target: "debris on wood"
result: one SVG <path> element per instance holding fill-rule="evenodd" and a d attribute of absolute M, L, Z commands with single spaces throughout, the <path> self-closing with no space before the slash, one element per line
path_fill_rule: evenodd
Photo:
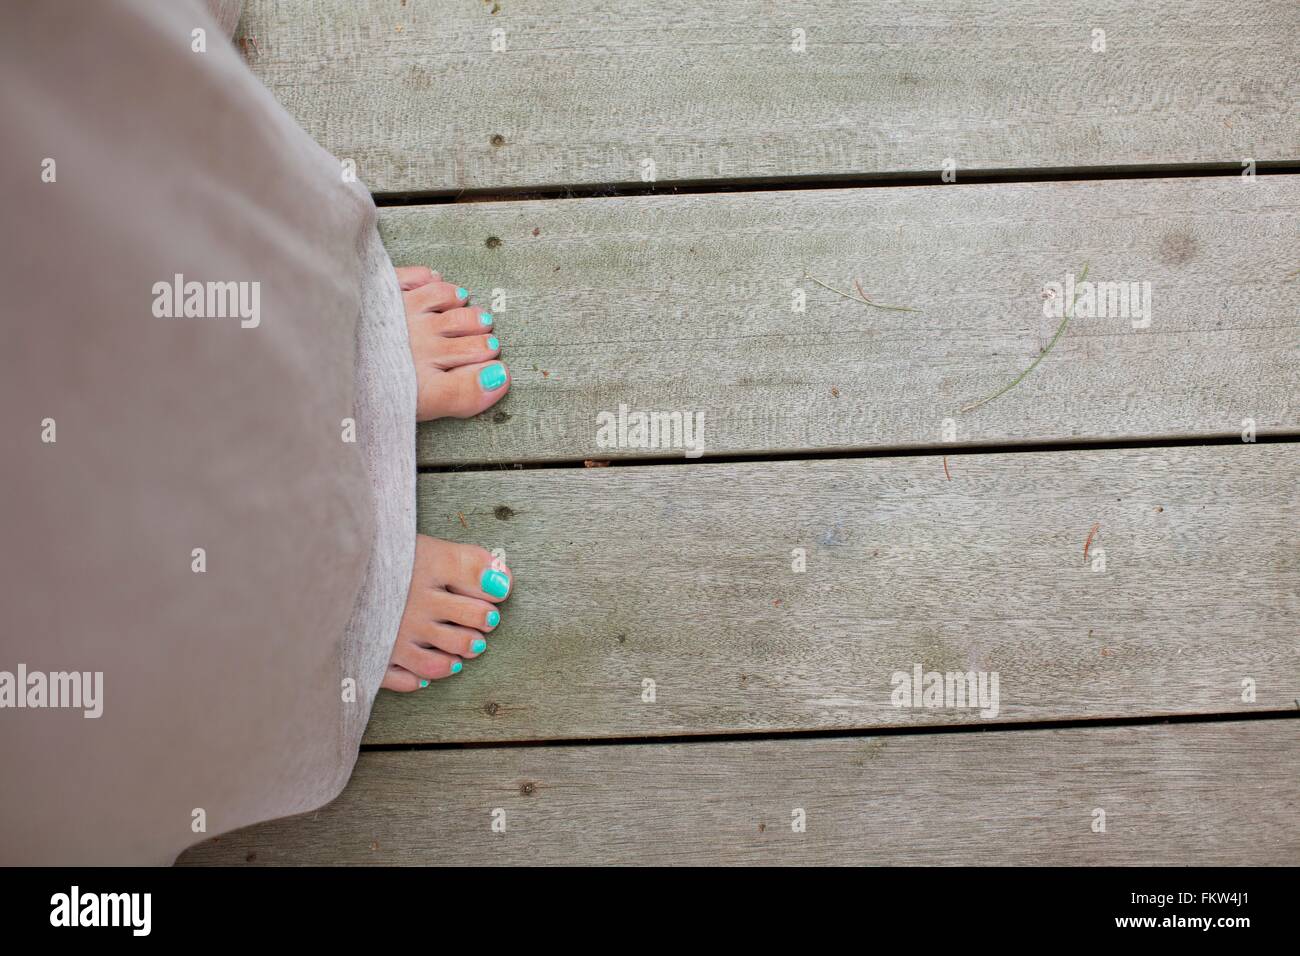
<path fill-rule="evenodd" d="M 838 398 L 840 394 L 838 388 L 833 386 L 831 389 L 831 393 L 832 397 Z"/>
<path fill-rule="evenodd" d="M 470 530 L 466 518 L 462 512 L 457 512 L 458 517 L 460 522 L 466 531 Z"/>
<path fill-rule="evenodd" d="M 584 460 L 583 463 L 584 467 L 590 468 L 607 467 L 610 465 L 610 461 Z"/>
<path fill-rule="evenodd" d="M 964 413 L 971 411 L 999 397 L 1016 386 L 1033 371 L 1061 337 L 1069 321 L 1077 293 L 1066 306 L 1063 312 L 1063 317 L 1053 337 L 1047 346 L 1022 373 L 1007 385 L 985 398 L 962 407 L 960 411 Z M 1085 264 L 1079 281 L 1080 285 L 1085 281 L 1088 273 L 1089 264 Z"/>
<path fill-rule="evenodd" d="M 860 283 L 855 279 L 854 284 L 858 291 L 858 296 L 840 290 L 805 272 L 805 278 L 843 297 L 878 309 L 890 311 L 917 312 L 922 310 L 906 306 L 890 305 L 874 302 L 862 292 Z"/>
<path fill-rule="evenodd" d="M 951 477 L 948 466 L 946 455 L 943 458 L 943 466 L 945 474 L 947 480 L 951 481 Z"/>
<path fill-rule="evenodd" d="M 1083 562 L 1087 562 L 1088 555 L 1091 544 L 1095 535 L 1099 529 L 1101 523 L 1097 522 L 1090 529 L 1086 538 L 1083 550 Z"/>

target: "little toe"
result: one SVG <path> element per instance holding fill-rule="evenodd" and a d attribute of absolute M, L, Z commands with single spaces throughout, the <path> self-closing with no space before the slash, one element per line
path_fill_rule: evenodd
<path fill-rule="evenodd" d="M 441 279 L 441 274 L 425 266 L 410 266 L 395 268 L 401 290 L 405 292 L 427 284 L 432 281 Z"/>
<path fill-rule="evenodd" d="M 381 684 L 381 688 L 398 692 L 411 692 L 419 689 L 423 686 L 428 686 L 428 681 L 419 677 L 402 667 L 390 663 Z"/>
<path fill-rule="evenodd" d="M 462 307 L 467 304 L 469 294 L 466 289 L 440 280 L 435 280 L 403 293 L 407 315 L 429 312 L 440 312 L 453 308 Z"/>
<path fill-rule="evenodd" d="M 466 418 L 479 414 L 497 402 L 508 392 L 511 379 L 507 368 L 501 361 L 463 365 L 443 372 L 433 372 L 420 380 L 417 413 L 420 420 L 446 416 Z"/>

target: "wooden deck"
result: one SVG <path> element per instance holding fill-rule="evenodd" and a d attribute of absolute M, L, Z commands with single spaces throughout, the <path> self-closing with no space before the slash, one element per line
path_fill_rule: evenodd
<path fill-rule="evenodd" d="M 518 582 L 486 657 L 418 695 L 380 695 L 352 784 L 330 808 L 214 839 L 186 853 L 184 863 L 1300 863 L 1300 591 L 1297 338 L 1300 310 L 1297 42 L 1300 8 L 1292 2 L 871 2 L 579 3 L 574 0 L 327 0 L 303 6 L 253 0 L 240 27 L 252 67 L 305 126 L 382 197 L 381 232 L 396 263 L 432 263 L 492 305 L 515 384 L 504 402 L 479 418 L 420 427 L 419 529 L 503 550 Z M 1111 315 L 1045 316 L 1044 285 L 1087 278 L 1151 285 L 1150 325 Z M 597 422 L 621 409 L 700 415 L 701 458 L 677 448 L 608 447 Z M 930 706 L 896 692 L 916 664 L 925 672 L 997 675 L 996 707 Z M 848 300 L 856 279 L 870 298 L 905 312 Z M 977 406 L 1037 362 L 1011 390 Z"/>

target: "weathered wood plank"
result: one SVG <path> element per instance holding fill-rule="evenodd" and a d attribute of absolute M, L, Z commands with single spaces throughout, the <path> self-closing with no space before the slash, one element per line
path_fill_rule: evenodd
<path fill-rule="evenodd" d="M 1294 865 L 1300 861 L 1300 736 L 1297 721 L 1281 719 L 1232 723 L 853 738 L 363 753 L 345 794 L 323 811 L 236 832 L 188 851 L 181 862 L 195 864 L 339 864 L 999 864 Z M 491 831 L 495 809 L 504 814 L 505 833 Z M 795 810 L 804 810 L 806 830 L 793 832 Z M 1098 810 L 1104 811 L 1105 832 L 1093 832 Z"/>
<path fill-rule="evenodd" d="M 948 158 L 962 171 L 1295 160 L 1300 154 L 1293 106 L 1300 96 L 1293 57 L 1300 7 L 1289 0 L 1021 0 L 969 0 L 956 4 L 836 0 L 662 0 L 653 4 L 624 0 L 594 6 L 585 0 L 442 1 L 334 0 L 289 4 L 253 0 L 241 22 L 253 69 L 311 134 L 336 155 L 356 161 L 362 179 L 378 192 L 642 182 L 644 161 L 653 160 L 658 182 L 937 171 Z M 1096 29 L 1105 31 L 1105 52 L 1093 51 Z M 806 36 L 806 52 L 795 52 L 796 29 Z"/>
<path fill-rule="evenodd" d="M 681 448 L 607 447 L 598 428 L 603 412 L 680 412 L 703 416 L 700 434 L 706 454 L 930 446 L 1067 440 L 1236 435 L 1251 418 L 1260 433 L 1300 431 L 1295 344 L 1300 334 L 1300 289 L 1294 257 L 1300 176 L 948 186 L 451 205 L 385 209 L 380 229 L 398 264 L 433 263 L 489 304 L 492 290 L 504 290 L 493 311 L 515 383 L 504 401 L 482 417 L 425 424 L 419 433 L 422 464 L 683 455 Z M 1013 380 L 1049 345 L 1061 320 L 1044 314 L 1044 284 L 1081 276 L 1087 264 L 1089 281 L 1150 283 L 1150 326 L 1136 329 L 1132 317 L 1089 318 L 1082 308 L 1036 370 L 1016 388 L 971 412 L 961 410 Z M 921 312 L 881 311 L 841 297 L 803 278 L 805 271 L 844 291 L 857 277 L 875 301 L 917 307 Z M 794 312 L 796 288 L 806 290 L 806 311 Z"/>
<path fill-rule="evenodd" d="M 1296 445 L 1270 444 L 1121 450 L 956 455 L 940 456 L 435 474 L 419 479 L 419 527 L 425 533 L 502 549 L 517 584 L 486 654 L 458 676 L 411 695 L 380 694 L 367 734 L 368 743 L 556 739 L 1216 713 L 1292 707 L 1300 695 L 1297 501 Z M 926 672 L 998 672 L 1000 701 L 995 718 L 971 710 L 894 706 L 892 678 L 919 663 Z M 793 549 L 805 549 L 806 572 L 793 572 Z M 1245 679 L 1254 681 L 1255 700 L 1242 701 Z M 654 702 L 643 700 L 645 680 L 655 681 Z"/>

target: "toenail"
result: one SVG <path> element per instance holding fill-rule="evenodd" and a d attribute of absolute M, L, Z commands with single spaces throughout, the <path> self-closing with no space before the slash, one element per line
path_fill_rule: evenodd
<path fill-rule="evenodd" d="M 491 313 L 485 312 L 480 314 L 480 323 L 484 326 L 490 326 L 493 322 L 493 317 Z"/>
<path fill-rule="evenodd" d="M 486 649 L 487 645 L 486 640 L 480 638 L 473 641 L 471 647 L 471 651 L 476 654 L 481 653 Z"/>
<path fill-rule="evenodd" d="M 419 686 L 421 689 L 429 687 L 430 681 L 426 679 L 422 679 L 419 684 Z"/>
<path fill-rule="evenodd" d="M 481 589 L 486 593 L 498 598 L 505 598 L 510 589 L 510 582 L 506 575 L 494 569 L 484 571 L 481 580 Z"/>
<path fill-rule="evenodd" d="M 479 376 L 481 387 L 488 392 L 499 388 L 505 384 L 507 376 L 503 365 L 499 363 L 494 363 L 485 367 L 480 371 Z"/>
<path fill-rule="evenodd" d="M 466 288 L 461 287 L 457 289 L 457 295 L 458 299 L 464 300 L 468 298 L 469 293 Z"/>
<path fill-rule="evenodd" d="M 488 337 L 487 344 L 490 351 L 497 351 L 500 347 L 500 343 L 498 338 L 494 336 Z"/>
<path fill-rule="evenodd" d="M 458 660 L 453 662 L 450 669 L 451 674 L 456 674 L 460 672 L 463 667 L 463 663 Z"/>
<path fill-rule="evenodd" d="M 500 618 L 499 612 L 495 610 L 491 610 L 487 616 L 487 625 L 492 628 L 494 628 L 499 624 Z"/>

